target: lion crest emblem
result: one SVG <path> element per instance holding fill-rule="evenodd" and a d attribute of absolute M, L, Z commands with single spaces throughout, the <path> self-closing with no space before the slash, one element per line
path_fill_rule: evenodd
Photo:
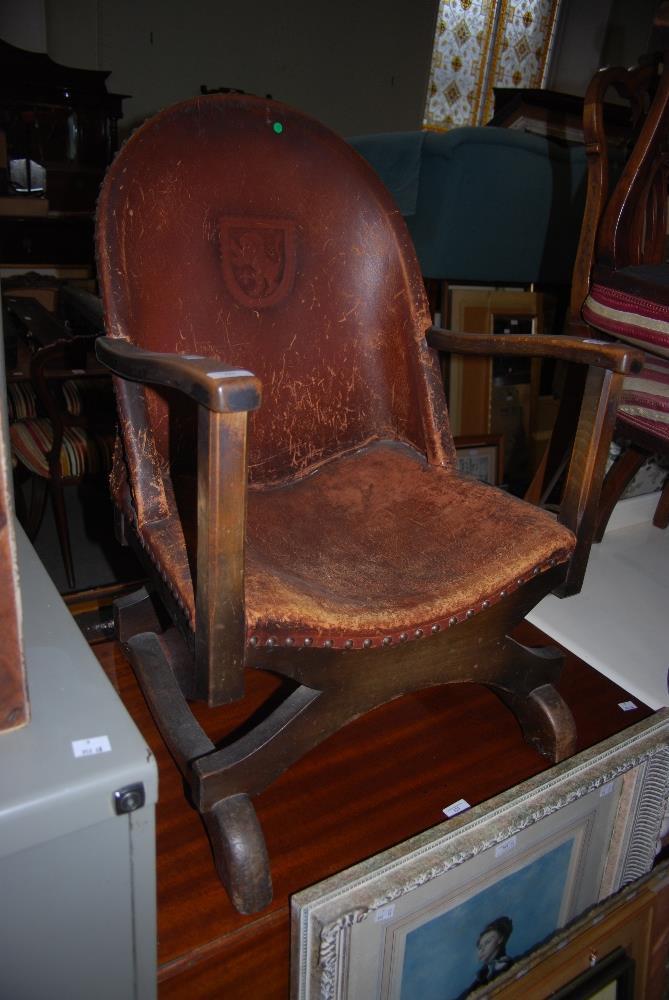
<path fill-rule="evenodd" d="M 228 289 L 237 302 L 247 307 L 255 309 L 276 305 L 291 291 L 295 273 L 295 223 L 288 220 L 272 220 L 241 218 L 223 218 L 220 222 L 220 244 L 223 273 Z"/>

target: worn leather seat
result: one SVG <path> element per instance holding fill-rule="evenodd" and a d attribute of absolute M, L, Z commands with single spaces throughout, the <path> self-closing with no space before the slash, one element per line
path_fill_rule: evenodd
<path fill-rule="evenodd" d="M 300 479 L 278 486 L 249 489 L 247 505 L 245 595 L 247 640 L 252 644 L 309 644 L 350 649 L 416 640 L 478 614 L 512 593 L 524 581 L 568 559 L 574 547 L 574 534 L 542 510 L 451 470 L 432 467 L 418 451 L 398 442 L 378 441 L 321 464 Z M 195 483 L 189 478 L 180 484 L 180 515 L 185 537 L 181 559 L 175 560 L 174 531 L 154 535 L 152 551 L 157 564 L 181 568 L 170 580 L 191 621 L 196 616 L 190 567 L 196 563 L 195 509 L 187 500 L 196 496 Z"/>

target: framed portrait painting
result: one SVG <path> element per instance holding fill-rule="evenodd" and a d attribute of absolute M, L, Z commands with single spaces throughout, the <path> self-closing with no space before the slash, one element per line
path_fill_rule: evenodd
<path fill-rule="evenodd" d="M 628 997 L 659 998 L 666 993 L 666 965 L 668 953 L 667 904 L 669 897 L 669 861 L 665 859 L 658 862 L 649 874 L 633 881 L 618 892 L 593 907 L 528 955 L 514 963 L 509 970 L 472 996 L 472 1000 L 524 1000 L 535 997 L 550 997 L 554 1000 L 624 1000 Z"/>
<path fill-rule="evenodd" d="M 621 948 L 616 950 L 554 994 L 554 1000 L 634 1000 L 634 963 Z"/>
<path fill-rule="evenodd" d="M 503 973 L 591 906 L 651 869 L 669 791 L 669 710 L 663 710 L 643 722 L 475 808 L 292 897 L 292 997 L 296 1000 L 416 1000 L 462 1000 Z"/>
<path fill-rule="evenodd" d="M 498 485 L 502 482 L 503 466 L 503 456 L 502 435 L 477 435 L 456 437 L 454 441 L 456 452 L 456 458 L 459 472 L 491 485 Z"/>

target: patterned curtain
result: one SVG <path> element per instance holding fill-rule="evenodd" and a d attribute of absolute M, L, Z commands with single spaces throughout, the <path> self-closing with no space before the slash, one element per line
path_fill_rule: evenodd
<path fill-rule="evenodd" d="M 445 130 L 455 126 L 485 124 L 492 115 L 493 99 L 492 88 L 496 86 L 537 88 L 543 86 L 549 67 L 560 0 L 440 0 L 424 121 L 424 127 Z"/>

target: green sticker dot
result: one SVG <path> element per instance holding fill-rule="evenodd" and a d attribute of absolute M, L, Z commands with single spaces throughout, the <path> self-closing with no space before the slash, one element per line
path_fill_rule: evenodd
<path fill-rule="evenodd" d="M 282 133 L 284 128 L 283 124 L 279 122 L 275 122 L 274 124 L 273 122 L 273 130 L 276 134 L 280 134 Z"/>

